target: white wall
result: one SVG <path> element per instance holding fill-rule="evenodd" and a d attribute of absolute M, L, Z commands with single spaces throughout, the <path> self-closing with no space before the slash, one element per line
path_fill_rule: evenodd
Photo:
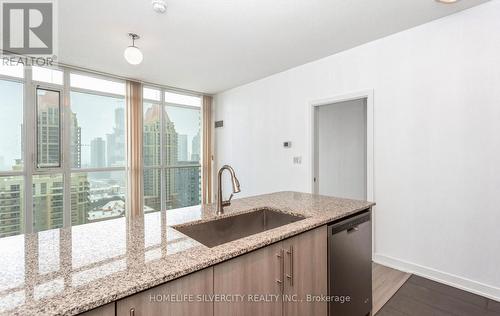
<path fill-rule="evenodd" d="M 317 151 L 317 192 L 323 195 L 365 200 L 367 196 L 366 175 L 366 160 L 367 138 L 366 115 L 366 99 L 359 99 L 330 104 L 316 107 Z"/>
<path fill-rule="evenodd" d="M 215 117 L 224 120 L 224 128 L 215 130 L 217 166 L 227 162 L 235 167 L 242 186 L 241 196 L 284 190 L 311 192 L 311 120 L 310 101 L 361 90 L 374 89 L 375 159 L 375 244 L 376 260 L 500 299 L 500 0 L 494 0 L 480 6 L 248 84 L 217 95 Z M 292 140 L 293 147 L 287 150 L 281 146 L 284 140 Z M 292 156 L 302 156 L 302 165 L 292 164 Z"/>

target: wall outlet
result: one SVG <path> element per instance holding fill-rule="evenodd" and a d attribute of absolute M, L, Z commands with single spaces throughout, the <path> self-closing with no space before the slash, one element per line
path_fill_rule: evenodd
<path fill-rule="evenodd" d="M 296 164 L 301 164 L 302 162 L 302 157 L 300 156 L 295 156 L 297 157 L 293 157 L 293 163 Z"/>

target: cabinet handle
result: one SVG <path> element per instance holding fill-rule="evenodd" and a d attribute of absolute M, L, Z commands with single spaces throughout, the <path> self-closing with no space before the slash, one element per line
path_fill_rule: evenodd
<path fill-rule="evenodd" d="M 290 284 L 290 286 L 293 286 L 293 281 L 294 277 L 293 273 L 294 269 L 293 264 L 294 266 L 294 250 L 293 245 L 290 245 L 289 250 L 287 250 L 287 255 L 289 256 L 290 262 L 290 269 L 289 274 L 286 275 L 289 280 Z"/>
<path fill-rule="evenodd" d="M 135 308 L 131 308 L 130 311 L 130 316 L 135 316 Z"/>
<path fill-rule="evenodd" d="M 285 292 L 284 291 L 284 282 L 283 278 L 284 270 L 284 250 L 282 249 L 280 249 L 279 253 L 276 254 L 277 257 L 279 261 L 280 270 L 278 279 L 276 279 L 276 282 L 279 284 L 281 293 Z"/>

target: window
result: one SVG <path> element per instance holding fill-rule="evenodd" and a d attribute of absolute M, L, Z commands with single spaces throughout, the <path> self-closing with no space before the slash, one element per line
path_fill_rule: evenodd
<path fill-rule="evenodd" d="M 23 83 L 13 80 L 0 80 L 0 111 L 2 119 L 0 123 L 0 238 L 20 234 L 25 231 L 24 222 L 25 217 L 24 188 L 23 165 L 23 153 L 24 141 L 22 137 L 23 133 Z M 5 74 L 5 66 L 1 66 L 0 73 Z M 11 71 L 10 76 L 16 73 Z M 22 70 L 19 76 L 22 77 Z"/>
<path fill-rule="evenodd" d="M 158 211 L 164 209 L 172 209 L 201 204 L 201 174 L 200 159 L 201 145 L 200 140 L 201 98 L 173 93 L 165 91 L 163 103 L 152 100 L 144 100 L 143 107 L 143 138 L 144 182 L 144 204 L 145 212 Z M 152 93 L 148 91 L 148 95 L 159 95 Z"/>
<path fill-rule="evenodd" d="M 125 171 L 112 171 L 108 172 L 76 172 L 71 174 L 71 201 L 72 223 L 74 225 L 99 221 L 121 217 L 125 216 L 125 199 L 126 189 L 125 182 L 126 176 Z"/>
<path fill-rule="evenodd" d="M 6 65 L 2 62 L 1 64 L 0 62 L 0 75 L 9 76 L 7 77 L 23 78 L 24 76 L 24 69 L 22 65 L 23 64 L 11 65 Z"/>
<path fill-rule="evenodd" d="M 164 162 L 166 166 L 165 182 L 166 184 L 165 188 L 166 204 L 167 209 L 197 205 L 201 203 L 201 179 L 200 156 L 201 147 L 200 140 L 200 109 L 193 108 L 181 107 L 174 105 L 165 105 L 165 118 L 166 132 L 165 143 L 166 153 Z"/>
<path fill-rule="evenodd" d="M 22 170 L 22 155 L 23 141 L 22 137 L 23 117 L 23 84 L 18 82 L 4 80 L 0 80 L 0 111 L 2 119 L 0 123 L 0 172 L 5 171 Z"/>
<path fill-rule="evenodd" d="M 64 70 L 32 67 L 32 79 L 36 85 L 23 85 L 24 69 L 20 67 L 2 67 L 0 72 L 0 97 L 0 110 L 2 114 L 0 122 L 0 238 L 20 234 L 26 231 L 40 231 L 63 227 L 67 223 L 73 225 L 122 217 L 125 212 L 126 178 L 125 164 L 125 83 L 81 74 L 70 74 L 72 86 L 64 88 Z M 66 108 L 62 106 L 63 91 L 69 91 L 70 106 Z M 24 104 L 24 94 L 35 96 L 32 103 Z M 29 168 L 25 168 L 24 157 L 28 157 Z M 24 107 L 30 112 L 25 116 Z M 25 139 L 34 139 L 30 143 Z"/>
<path fill-rule="evenodd" d="M 24 182 L 22 176 L 4 176 L 0 178 L 0 238 L 20 234 L 24 232 L 24 192 L 23 188 Z"/>
<path fill-rule="evenodd" d="M 62 118 L 61 95 L 60 91 L 47 89 L 38 87 L 36 90 L 36 114 L 35 118 L 36 124 L 36 143 L 35 147 L 36 157 L 36 169 L 31 177 L 32 195 L 33 231 L 40 231 L 63 227 L 64 209 L 64 186 L 62 164 Z M 38 173 L 43 170 L 42 174 Z"/>
<path fill-rule="evenodd" d="M 71 85 L 80 88 L 99 88 L 95 90 L 80 90 L 72 91 L 70 96 L 71 104 L 71 137 L 71 210 L 72 225 L 107 220 L 125 216 L 126 180 L 125 168 L 126 164 L 125 121 L 125 99 L 121 96 L 115 95 L 125 84 L 91 77 L 71 74 Z M 76 82 L 74 78 L 79 78 Z"/>
<path fill-rule="evenodd" d="M 144 183 L 143 183 L 145 210 L 147 212 L 161 210 L 161 130 L 162 126 L 161 121 L 161 117 L 162 105 L 148 102 L 145 101 L 143 105 L 143 149 L 144 171 Z"/>
<path fill-rule="evenodd" d="M 192 96 L 176 93 L 166 91 L 165 94 L 165 102 L 172 104 L 183 105 L 191 106 L 196 107 L 201 107 L 201 98 L 197 96 Z"/>
<path fill-rule="evenodd" d="M 125 99 L 86 93 L 72 91 L 71 94 L 71 155 L 73 158 L 73 168 L 90 168 L 125 167 Z"/>
<path fill-rule="evenodd" d="M 143 99 L 155 101 L 161 101 L 161 92 L 160 90 L 144 87 L 143 92 Z"/>
<path fill-rule="evenodd" d="M 48 168 L 61 167 L 61 118 L 60 95 L 60 91 L 49 90 L 37 88 L 37 98 L 36 102 L 37 120 L 36 130 L 37 138 L 37 168 Z"/>
<path fill-rule="evenodd" d="M 64 192 L 63 177 L 62 173 L 52 174 L 34 175 L 32 179 L 33 191 L 33 207 L 34 221 L 33 225 L 35 231 L 40 231 L 49 229 L 60 228 L 63 226 L 63 208 Z"/>
<path fill-rule="evenodd" d="M 126 92 L 124 83 L 115 81 L 97 78 L 96 77 L 79 74 L 71 73 L 70 76 L 70 84 L 72 88 L 77 88 L 118 95 L 125 96 Z"/>
<path fill-rule="evenodd" d="M 39 67 L 34 66 L 33 68 L 32 66 L 32 78 L 35 82 L 36 81 L 54 84 L 58 85 L 62 85 L 63 83 L 63 72 L 59 70 Z"/>
<path fill-rule="evenodd" d="M 0 162 L 0 238 L 15 235 L 114 219 L 119 222 L 125 214 L 127 197 L 126 126 L 126 86 L 124 81 L 71 70 L 39 67 L 8 66 L 0 65 Z M 201 204 L 201 169 L 200 165 L 201 149 L 200 135 L 201 115 L 201 97 L 168 91 L 153 87 L 144 87 L 143 96 L 144 212 L 174 209 Z M 41 274 L 51 272 L 48 266 L 39 266 Z M 49 231 L 41 235 L 51 239 L 57 238 Z"/>

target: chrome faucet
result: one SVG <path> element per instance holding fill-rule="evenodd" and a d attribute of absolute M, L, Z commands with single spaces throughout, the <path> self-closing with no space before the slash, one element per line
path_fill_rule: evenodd
<path fill-rule="evenodd" d="M 227 206 L 231 205 L 231 200 L 233 196 L 234 193 L 239 193 L 240 191 L 240 184 L 235 174 L 234 170 L 231 166 L 227 165 L 224 165 L 218 172 L 218 185 L 217 206 L 217 210 L 216 215 L 220 215 L 224 214 L 224 207 Z M 228 170 L 230 172 L 233 190 L 228 200 L 224 201 L 222 197 L 222 180 L 221 182 L 223 172 L 224 170 Z"/>

